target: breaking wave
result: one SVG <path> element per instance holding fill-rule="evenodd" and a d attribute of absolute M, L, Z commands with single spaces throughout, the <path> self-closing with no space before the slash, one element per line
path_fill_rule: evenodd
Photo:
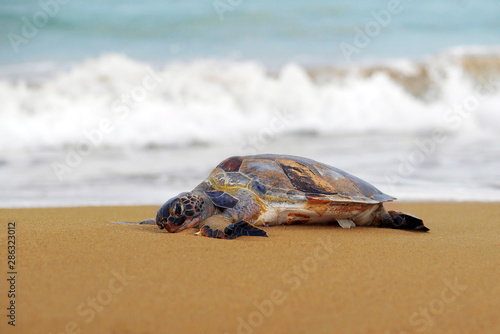
<path fill-rule="evenodd" d="M 123 148 L 165 147 L 226 142 L 243 143 L 253 136 L 270 136 L 299 133 L 311 135 L 344 135 L 374 133 L 424 133 L 438 129 L 460 136 L 467 135 L 498 138 L 500 131 L 500 53 L 466 49 L 456 49 L 418 61 L 402 59 L 374 65 L 359 65 L 307 68 L 291 63 L 275 71 L 268 70 L 260 63 L 248 61 L 233 62 L 208 59 L 169 63 L 161 68 L 154 68 L 149 64 L 136 61 L 120 54 L 110 54 L 78 63 L 45 76 L 17 77 L 3 73 L 0 83 L 0 150 L 55 150 L 88 142 L 100 147 Z"/>

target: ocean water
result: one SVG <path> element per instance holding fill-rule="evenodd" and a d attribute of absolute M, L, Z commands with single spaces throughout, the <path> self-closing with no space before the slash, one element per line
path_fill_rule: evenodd
<path fill-rule="evenodd" d="M 228 156 L 261 153 L 280 153 L 306 156 L 336 166 L 360 177 L 402 200 L 500 200 L 500 4 L 496 1 L 308 1 L 162 1 L 25 1 L 3 0 L 0 9 L 0 207 L 130 204 L 159 204 L 181 191 L 190 190 L 205 178 L 216 164 Z"/>

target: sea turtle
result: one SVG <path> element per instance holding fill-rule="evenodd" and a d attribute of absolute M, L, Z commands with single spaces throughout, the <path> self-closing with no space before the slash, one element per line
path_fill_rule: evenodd
<path fill-rule="evenodd" d="M 284 224 L 330 223 L 337 222 L 343 229 L 357 226 L 370 226 L 412 230 L 425 232 L 429 229 L 424 226 L 422 220 L 412 215 L 396 211 L 386 211 L 382 203 L 396 199 L 362 180 L 339 169 L 305 158 L 293 156 L 267 154 L 269 155 L 235 156 L 223 161 L 210 173 L 209 177 L 190 192 L 182 193 L 166 202 L 158 211 L 155 219 L 149 219 L 141 223 L 157 224 L 160 228 L 172 232 L 178 232 L 188 228 L 197 228 L 201 230 L 195 234 L 215 238 L 233 239 L 241 236 L 267 236 L 266 232 L 256 227 Z"/>

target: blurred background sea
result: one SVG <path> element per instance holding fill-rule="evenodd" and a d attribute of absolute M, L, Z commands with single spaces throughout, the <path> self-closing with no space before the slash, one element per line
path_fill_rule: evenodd
<path fill-rule="evenodd" d="M 500 2 L 495 0 L 389 1 L 265 1 L 261 0 L 159 1 L 1 0 L 0 11 L 0 207 L 26 207 L 84 205 L 161 204 L 175 194 L 195 188 L 218 162 L 232 155 L 279 153 L 305 156 L 338 167 L 360 177 L 401 200 L 500 200 Z"/>

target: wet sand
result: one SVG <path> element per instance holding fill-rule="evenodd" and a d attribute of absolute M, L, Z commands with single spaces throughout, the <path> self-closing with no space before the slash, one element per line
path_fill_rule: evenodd
<path fill-rule="evenodd" d="M 50 209 L 0 209 L 2 272 L 7 279 L 7 222 L 16 221 L 16 327 L 7 325 L 8 287 L 5 277 L 0 285 L 2 317 L 0 333 L 385 333 L 500 333 L 500 327 L 500 203 L 393 203 L 388 206 L 410 212 L 422 218 L 431 231 L 427 233 L 361 227 L 347 230 L 334 226 L 282 226 L 265 228 L 270 238 L 244 237 L 230 241 L 195 237 L 193 229 L 171 235 L 153 226 L 113 224 L 109 221 L 135 222 L 154 216 L 157 207 L 93 207 Z"/>

